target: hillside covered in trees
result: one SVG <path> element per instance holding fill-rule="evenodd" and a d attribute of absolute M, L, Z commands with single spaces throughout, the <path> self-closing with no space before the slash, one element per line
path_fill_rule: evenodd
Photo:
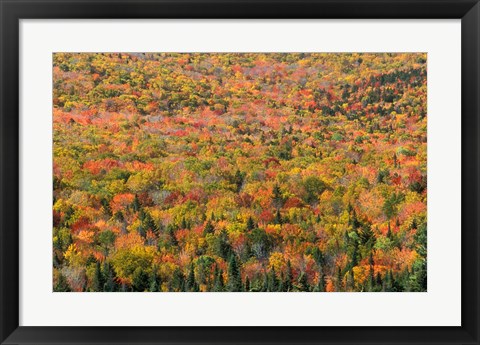
<path fill-rule="evenodd" d="M 426 291 L 427 127 L 427 87 L 426 54 L 226 53 L 130 53 L 54 53 L 53 58 L 53 291 L 313 291 L 367 291 L 371 292 Z"/>

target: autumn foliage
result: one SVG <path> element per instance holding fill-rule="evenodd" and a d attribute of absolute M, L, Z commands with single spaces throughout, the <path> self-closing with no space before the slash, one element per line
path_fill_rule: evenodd
<path fill-rule="evenodd" d="M 53 189 L 53 291 L 427 291 L 426 262 L 427 160 L 427 87 L 426 54 L 309 54 L 275 53 L 261 54 L 217 53 L 192 54 L 56 53 L 53 57 L 53 126 L 54 130 Z"/>

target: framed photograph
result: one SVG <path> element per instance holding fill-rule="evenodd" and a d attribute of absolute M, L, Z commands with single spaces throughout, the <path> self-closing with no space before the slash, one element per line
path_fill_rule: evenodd
<path fill-rule="evenodd" d="M 477 0 L 279 1 L 131 1 L 18 1 L 0 0 L 2 31 L 1 43 L 0 288 L 0 343 L 5 344 L 273 344 L 428 344 L 479 344 L 479 240 L 478 213 L 479 163 L 479 5 Z"/>

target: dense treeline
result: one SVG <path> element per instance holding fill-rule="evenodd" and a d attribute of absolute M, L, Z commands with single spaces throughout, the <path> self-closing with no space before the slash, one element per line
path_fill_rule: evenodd
<path fill-rule="evenodd" d="M 54 53 L 53 80 L 54 126 L 53 291 L 426 291 L 426 219 L 427 177 L 426 54 L 122 54 L 88 54 Z"/>

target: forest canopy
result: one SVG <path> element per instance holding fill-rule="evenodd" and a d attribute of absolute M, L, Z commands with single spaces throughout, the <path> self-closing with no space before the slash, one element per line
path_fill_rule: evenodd
<path fill-rule="evenodd" d="M 264 53 L 54 53 L 53 62 L 53 291 L 159 291 L 325 292 L 338 291 L 373 292 L 427 291 L 427 54 L 417 53 Z"/>

